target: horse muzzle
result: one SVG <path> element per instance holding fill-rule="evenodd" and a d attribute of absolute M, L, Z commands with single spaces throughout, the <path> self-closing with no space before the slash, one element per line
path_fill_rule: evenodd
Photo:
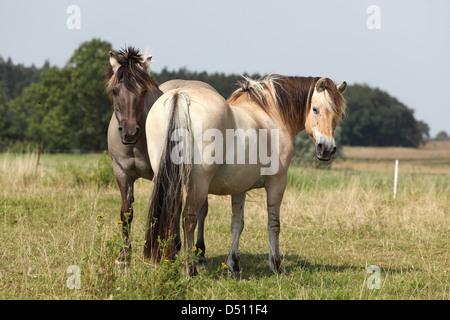
<path fill-rule="evenodd" d="M 121 138 L 123 144 L 135 144 L 138 140 L 140 133 L 140 129 L 139 127 L 135 127 L 134 130 L 129 128 L 119 127 L 118 130 L 119 130 L 119 134 Z"/>
<path fill-rule="evenodd" d="M 334 139 L 329 139 L 323 136 L 321 136 L 316 142 L 316 155 L 319 160 L 324 161 L 328 161 L 330 160 L 332 155 L 336 153 L 336 145 Z"/>

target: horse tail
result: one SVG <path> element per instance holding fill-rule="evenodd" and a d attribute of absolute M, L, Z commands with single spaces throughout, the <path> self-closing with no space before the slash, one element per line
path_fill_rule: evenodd
<path fill-rule="evenodd" d="M 154 186 L 149 209 L 148 218 L 148 227 L 146 235 L 146 244 L 144 248 L 144 258 L 151 258 L 158 263 L 162 259 L 173 260 L 181 245 L 179 232 L 180 230 L 180 218 L 183 202 L 183 185 L 187 184 L 187 180 L 192 166 L 191 147 L 192 134 L 189 110 L 190 99 L 186 93 L 176 92 L 164 102 L 164 106 L 167 111 L 167 118 L 164 142 L 162 150 L 158 172 L 154 179 Z M 180 148 L 180 144 L 184 144 L 183 155 L 180 162 L 179 152 L 173 153 Z M 181 133 L 185 134 L 180 140 Z"/>

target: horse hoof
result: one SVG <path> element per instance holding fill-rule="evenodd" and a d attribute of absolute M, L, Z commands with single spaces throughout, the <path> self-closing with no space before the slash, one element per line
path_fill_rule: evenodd
<path fill-rule="evenodd" d="M 278 270 L 278 274 L 285 275 L 287 275 L 287 273 L 283 267 L 279 267 Z"/>
<path fill-rule="evenodd" d="M 273 272 L 281 275 L 287 275 L 287 273 L 283 267 L 281 266 L 280 266 L 275 270 L 276 269 L 272 269 Z"/>
<path fill-rule="evenodd" d="M 199 274 L 195 266 L 194 267 L 190 266 L 192 267 L 189 267 L 189 276 L 193 277 L 198 276 L 199 276 Z"/>
<path fill-rule="evenodd" d="M 229 270 L 231 274 L 236 275 L 237 275 L 242 273 L 242 268 L 238 265 L 234 265 L 236 266 L 231 267 Z"/>

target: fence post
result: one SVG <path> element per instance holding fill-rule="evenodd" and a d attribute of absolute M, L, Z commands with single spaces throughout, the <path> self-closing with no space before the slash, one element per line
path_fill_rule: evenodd
<path fill-rule="evenodd" d="M 40 159 L 43 147 L 42 149 L 42 145 L 39 149 L 38 156 L 36 164 L 35 173 L 35 175 L 37 175 L 38 167 L 40 163 Z"/>
<path fill-rule="evenodd" d="M 396 160 L 395 162 L 395 166 L 394 181 L 393 200 L 394 199 L 395 201 L 396 197 L 397 189 L 398 173 L 398 162 L 400 161 Z"/>

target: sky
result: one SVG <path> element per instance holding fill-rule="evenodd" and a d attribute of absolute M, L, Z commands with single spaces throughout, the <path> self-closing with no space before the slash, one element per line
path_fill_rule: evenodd
<path fill-rule="evenodd" d="M 152 69 L 157 72 L 166 67 L 171 71 L 184 67 L 193 71 L 219 72 L 241 74 L 263 74 L 274 73 L 297 76 L 322 76 L 331 78 L 338 84 L 345 80 L 349 84 L 365 84 L 385 91 L 415 111 L 415 118 L 429 124 L 431 137 L 443 130 L 450 134 L 450 0 L 415 1 L 411 0 L 328 0 L 313 1 L 275 0 L 130 0 L 126 1 L 104 0 L 38 0 L 0 0 L 0 55 L 6 60 L 9 56 L 15 64 L 42 66 L 47 59 L 51 65 L 63 67 L 80 43 L 96 38 L 110 42 L 115 50 L 131 45 L 148 50 L 152 55 Z"/>

